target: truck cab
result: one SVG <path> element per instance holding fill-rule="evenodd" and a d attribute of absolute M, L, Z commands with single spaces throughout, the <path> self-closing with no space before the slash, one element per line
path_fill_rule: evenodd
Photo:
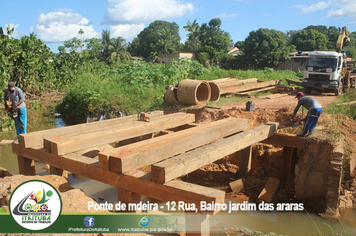
<path fill-rule="evenodd" d="M 343 90 L 344 84 L 344 67 L 346 67 L 346 54 L 330 51 L 316 51 L 308 53 L 308 56 L 304 73 L 304 78 L 301 85 L 303 86 L 306 94 L 310 94 L 312 89 L 325 92 L 334 92 L 337 96 L 341 94 Z"/>

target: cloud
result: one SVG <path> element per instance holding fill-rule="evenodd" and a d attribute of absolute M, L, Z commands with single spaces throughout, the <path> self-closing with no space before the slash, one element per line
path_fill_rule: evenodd
<path fill-rule="evenodd" d="M 116 25 L 121 24 L 146 24 L 151 22 L 155 20 L 166 20 L 183 16 L 185 13 L 194 11 L 194 5 L 188 2 L 184 3 L 178 0 L 108 0 L 109 6 L 104 17 L 102 24 Z"/>
<path fill-rule="evenodd" d="M 237 13 L 229 14 L 223 13 L 219 15 L 212 18 L 229 18 L 238 16 L 238 14 Z"/>
<path fill-rule="evenodd" d="M 327 13 L 327 17 L 340 17 L 351 16 L 355 18 L 356 18 L 356 0 L 330 0 L 325 2 L 323 1 L 313 4 L 309 6 L 303 5 L 294 5 L 293 7 L 302 9 L 301 10 L 300 14 L 305 14 L 317 11 L 328 9 Z"/>
<path fill-rule="evenodd" d="M 351 16 L 355 18 L 356 14 L 356 0 L 342 0 L 336 1 L 332 0 L 334 1 L 329 1 L 332 2 L 333 6 L 340 8 L 338 9 L 334 9 L 329 11 L 327 15 L 327 17 L 336 17 Z"/>
<path fill-rule="evenodd" d="M 47 14 L 40 14 L 40 15 L 35 24 L 35 31 L 39 38 L 46 42 L 62 42 L 70 39 L 74 37 L 80 38 L 81 37 L 78 33 L 79 29 L 83 29 L 84 33 L 82 36 L 84 41 L 85 38 L 100 37 L 100 34 L 95 31 L 90 21 L 84 17 L 77 13 L 73 13 L 67 10 L 66 8 L 66 12 L 62 11 L 51 12 Z"/>
<path fill-rule="evenodd" d="M 330 6 L 330 2 L 318 2 L 318 3 L 310 5 L 311 6 L 299 6 L 299 8 L 303 9 L 301 10 L 301 14 L 304 14 L 317 11 L 326 9 L 327 8 Z"/>
<path fill-rule="evenodd" d="M 110 26 L 110 33 L 111 37 L 119 37 L 119 36 L 129 41 L 135 37 L 144 29 L 145 25 L 143 24 L 136 25 L 126 24 L 121 24 L 123 25 Z"/>

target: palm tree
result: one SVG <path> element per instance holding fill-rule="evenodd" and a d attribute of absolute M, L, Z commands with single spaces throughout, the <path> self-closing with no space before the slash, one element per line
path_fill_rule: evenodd
<path fill-rule="evenodd" d="M 109 52 L 109 47 L 111 43 L 110 32 L 110 30 L 103 30 L 102 33 L 102 40 L 101 42 L 103 46 L 104 50 L 104 51 L 103 55 L 105 59 L 110 55 Z"/>
<path fill-rule="evenodd" d="M 83 44 L 82 36 L 84 33 L 84 31 L 81 27 L 80 30 L 79 29 L 78 34 L 82 35 L 81 36 L 81 47 L 80 45 L 81 49 L 81 53 L 82 52 L 82 48 Z"/>
<path fill-rule="evenodd" d="M 113 62 L 119 63 L 121 61 L 127 61 L 129 60 L 131 56 L 129 52 L 127 50 L 127 46 L 126 41 L 125 39 L 121 37 L 116 37 L 118 38 L 113 38 L 111 39 L 111 43 L 108 48 L 110 53 L 110 56 L 107 58 L 109 59 Z"/>
<path fill-rule="evenodd" d="M 193 52 L 197 52 L 198 48 L 199 40 L 199 34 L 200 28 L 199 24 L 198 24 L 196 19 L 191 23 L 188 19 L 187 24 L 187 25 L 183 27 L 186 31 L 191 32 L 187 34 L 188 38 L 188 40 L 190 40 L 193 46 Z"/>

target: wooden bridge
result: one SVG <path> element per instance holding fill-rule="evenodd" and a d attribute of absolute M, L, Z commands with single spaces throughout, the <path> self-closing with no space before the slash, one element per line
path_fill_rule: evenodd
<path fill-rule="evenodd" d="M 200 206 L 201 200 L 210 203 L 225 203 L 225 192 L 216 189 L 181 181 L 177 178 L 236 152 L 241 152 L 239 172 L 241 178 L 249 174 L 251 163 L 251 145 L 261 142 L 301 147 L 300 139 L 290 140 L 275 135 L 279 123 L 268 123 L 248 130 L 248 119 L 228 118 L 204 124 L 195 124 L 195 114 L 177 113 L 164 115 L 162 111 L 155 111 L 150 114 L 150 122 L 137 121 L 137 115 L 35 132 L 20 135 L 18 143 L 13 143 L 13 152 L 18 155 L 19 170 L 20 174 L 29 175 L 36 175 L 34 161 L 41 162 L 50 165 L 50 174 L 65 175 L 67 171 L 95 180 L 114 186 L 118 188 L 118 198 L 121 202 L 128 203 L 140 202 L 142 195 L 162 201 L 182 201 Z M 202 228 L 202 232 L 209 233 L 209 215 L 217 213 L 216 210 L 201 212 L 198 222 L 189 222 L 200 224 Z M 98 153 L 98 159 L 88 157 L 84 154 L 92 151 Z M 115 143 L 119 145 L 104 151 L 101 146 Z M 151 166 L 151 172 L 142 171 L 142 167 Z M 291 165 L 286 151 L 286 165 Z"/>

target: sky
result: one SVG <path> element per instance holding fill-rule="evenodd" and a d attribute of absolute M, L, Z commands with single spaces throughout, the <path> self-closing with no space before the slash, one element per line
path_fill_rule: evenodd
<path fill-rule="evenodd" d="M 100 38 L 102 30 L 110 30 L 112 37 L 123 37 L 127 42 L 131 42 L 142 30 L 155 20 L 161 20 L 178 23 L 182 43 L 186 40 L 187 31 L 183 28 L 189 19 L 190 23 L 196 19 L 199 24 L 207 23 L 213 18 L 220 18 L 222 22 L 221 29 L 229 33 L 233 42 L 244 41 L 251 31 L 255 31 L 261 28 L 275 29 L 284 32 L 291 30 L 300 30 L 310 25 L 320 25 L 340 27 L 346 26 L 350 32 L 356 31 L 356 0 L 331 0 L 327 1 L 311 0 L 194 0 L 190 1 L 182 0 L 56 0 L 0 0 L 0 27 L 6 28 L 7 24 L 16 29 L 12 37 L 19 38 L 33 32 L 50 47 L 53 52 L 58 52 L 58 46 L 63 46 L 64 41 L 75 37 L 84 39 L 93 37 Z M 80 29 L 84 31 L 83 35 L 77 34 Z"/>

